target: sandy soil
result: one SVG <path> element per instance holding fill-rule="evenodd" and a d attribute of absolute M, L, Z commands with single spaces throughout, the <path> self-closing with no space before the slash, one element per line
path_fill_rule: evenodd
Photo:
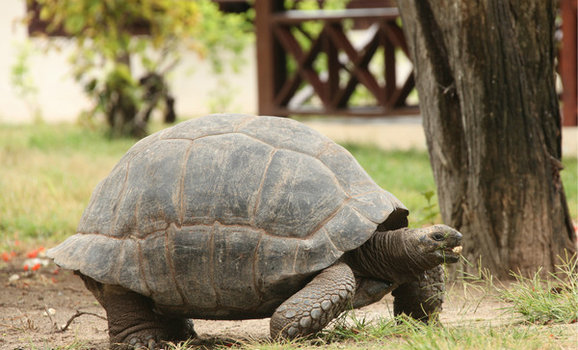
<path fill-rule="evenodd" d="M 108 346 L 107 328 L 104 311 L 96 302 L 91 293 L 86 290 L 79 278 L 68 271 L 57 271 L 54 265 L 46 266 L 33 273 L 23 273 L 21 260 L 16 259 L 8 263 L 0 263 L 0 349 L 44 349 L 80 343 L 89 348 L 104 349 Z M 462 287 L 456 286 L 451 288 L 441 317 L 444 324 L 452 324 L 468 322 L 482 322 L 486 325 L 489 320 L 494 324 L 508 321 L 499 315 L 502 304 L 490 298 L 482 298 L 479 292 L 464 291 Z M 265 339 L 268 335 L 268 319 L 240 321 L 195 321 L 195 328 L 202 338 Z M 370 319 L 382 316 L 389 317 L 392 313 L 392 300 L 390 295 L 380 302 L 357 311 L 356 316 Z M 73 319 L 66 331 L 60 330 L 72 317 Z M 87 313 L 73 318 L 78 311 Z M 14 275 L 20 276 L 16 281 Z"/>

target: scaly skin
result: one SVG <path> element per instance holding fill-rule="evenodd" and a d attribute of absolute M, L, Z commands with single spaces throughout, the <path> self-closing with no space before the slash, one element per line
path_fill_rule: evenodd
<path fill-rule="evenodd" d="M 79 273 L 77 273 L 82 279 L 87 287 L 95 296 L 97 300 L 103 307 L 107 314 L 110 342 L 110 349 L 116 350 L 135 349 L 161 349 L 166 341 L 183 341 L 196 336 L 192 322 L 186 319 L 166 317 L 154 312 L 152 300 L 146 297 L 119 286 L 105 285 Z"/>
<path fill-rule="evenodd" d="M 444 278 L 444 272 L 442 266 L 438 265 L 432 269 L 426 271 L 414 281 L 403 284 L 393 291 L 394 301 L 394 315 L 405 314 L 426 323 L 437 322 L 439 314 L 442 310 L 442 306 L 445 289 Z"/>
<path fill-rule="evenodd" d="M 348 308 L 351 304 L 355 289 L 355 278 L 351 269 L 345 263 L 338 263 L 326 269 L 318 275 L 302 289 L 279 306 L 271 318 L 270 325 L 270 333 L 273 338 L 294 338 L 304 336 L 321 330 L 332 320 Z"/>

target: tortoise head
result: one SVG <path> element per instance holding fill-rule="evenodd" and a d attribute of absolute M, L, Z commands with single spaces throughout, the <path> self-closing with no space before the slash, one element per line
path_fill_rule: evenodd
<path fill-rule="evenodd" d="M 443 263 L 456 263 L 459 259 L 462 248 L 461 244 L 462 238 L 462 234 L 456 230 L 446 225 L 435 225 L 430 227 L 415 229 L 407 229 L 406 236 L 407 241 L 404 243 L 411 245 L 407 248 L 412 254 L 416 254 L 422 258 L 419 260 L 425 260 L 437 265 Z"/>
<path fill-rule="evenodd" d="M 379 230 L 365 243 L 359 248 L 348 253 L 345 257 L 346 261 L 357 274 L 376 279 L 400 283 L 413 279 L 425 271 L 433 268 L 443 263 L 456 263 L 460 258 L 462 234 L 446 225 L 436 225 L 430 227 L 413 229 L 405 228 L 390 230 Z"/>

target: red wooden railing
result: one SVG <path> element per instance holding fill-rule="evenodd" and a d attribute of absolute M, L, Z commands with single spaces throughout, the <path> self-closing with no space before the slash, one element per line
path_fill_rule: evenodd
<path fill-rule="evenodd" d="M 408 55 L 403 33 L 398 23 L 399 12 L 395 7 L 363 9 L 305 11 L 284 9 L 282 1 L 256 1 L 256 15 L 259 97 L 259 114 L 279 115 L 314 114 L 381 116 L 418 113 L 417 106 L 408 104 L 407 99 L 414 86 L 414 79 L 411 71 L 401 82 L 398 76 L 396 51 Z M 361 21 L 372 24 L 361 41 L 355 41 L 350 38 L 346 29 L 347 21 Z M 365 89 L 364 102 L 357 104 L 353 96 L 360 85 Z M 369 64 L 374 59 L 382 59 L 381 71 L 374 73 Z M 321 24 L 321 29 L 313 34 L 305 28 L 308 22 Z"/>
<path fill-rule="evenodd" d="M 264 1 L 255 1 L 256 17 L 259 105 L 259 114 L 288 115 L 301 114 L 382 116 L 417 113 L 418 107 L 407 102 L 407 98 L 414 86 L 413 74 L 409 74 L 403 81 L 399 81 L 396 71 L 397 62 L 395 52 L 408 53 L 404 38 L 399 25 L 398 13 L 393 1 L 383 0 L 352 0 L 347 11 L 301 11 L 283 8 L 283 1 Z M 559 53 L 560 60 L 559 71 L 563 87 L 561 98 L 564 126 L 578 126 L 577 58 L 577 0 L 560 0 L 560 10 L 562 22 L 562 40 Z M 345 23 L 352 20 L 363 26 L 369 26 L 368 35 L 363 45 L 357 45 L 348 38 L 345 28 Z M 373 99 L 373 103 L 358 105 L 352 104 L 352 95 L 358 85 L 364 86 Z M 379 53 L 384 55 L 384 71 L 374 73 L 368 68 L 369 61 Z M 308 35 L 304 29 L 304 24 L 316 21 L 322 24 L 322 30 L 315 36 Z M 320 68 L 318 63 L 314 68 L 314 63 L 321 56 L 325 57 L 325 66 Z M 307 45 L 303 45 L 296 37 L 297 33 L 308 38 Z"/>

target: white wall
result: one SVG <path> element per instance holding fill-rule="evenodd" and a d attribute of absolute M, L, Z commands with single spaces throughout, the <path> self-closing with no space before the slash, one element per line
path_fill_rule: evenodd
<path fill-rule="evenodd" d="M 29 64 L 32 80 L 38 91 L 35 99 L 41 113 L 43 120 L 51 122 L 62 121 L 74 121 L 82 110 L 90 107 L 90 101 L 85 98 L 81 88 L 74 80 L 70 73 L 70 65 L 66 62 L 73 44 L 66 39 L 56 39 L 64 42 L 65 49 L 61 52 L 52 51 L 47 54 L 40 49 L 44 39 L 28 38 L 26 27 L 19 21 L 25 16 L 25 0 L 0 0 L 0 122 L 28 122 L 34 119 L 33 111 L 27 103 L 17 96 L 11 82 L 11 68 L 17 60 L 18 48 L 28 44 L 33 49 Z M 244 54 L 246 63 L 239 74 L 230 73 L 220 77 L 212 73 L 209 62 L 199 59 L 195 53 L 186 52 L 181 63 L 169 77 L 169 83 L 176 100 L 177 115 L 184 117 L 196 116 L 218 111 L 211 107 L 217 99 L 223 98 L 228 101 L 227 111 L 242 113 L 255 114 L 257 110 L 256 68 L 254 47 L 250 46 Z"/>

